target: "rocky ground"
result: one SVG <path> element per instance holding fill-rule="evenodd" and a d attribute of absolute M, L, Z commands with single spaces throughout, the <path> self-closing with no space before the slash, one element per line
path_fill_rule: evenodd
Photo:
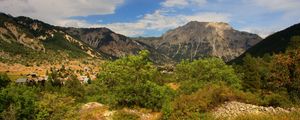
<path fill-rule="evenodd" d="M 80 119 L 84 120 L 88 119 L 89 120 L 113 120 L 113 118 L 112 118 L 116 112 L 125 112 L 130 114 L 134 114 L 138 116 L 139 116 L 139 120 L 157 120 L 161 117 L 161 113 L 157 112 L 152 112 L 145 110 L 141 110 L 124 108 L 120 110 L 109 110 L 109 107 L 99 103 L 95 102 L 91 102 L 86 104 L 81 107 L 80 114 L 81 114 Z"/>
<path fill-rule="evenodd" d="M 240 115 L 251 114 L 271 114 L 284 113 L 288 113 L 297 109 L 293 108 L 285 109 L 279 107 L 273 108 L 275 107 L 266 107 L 249 104 L 233 101 L 229 102 L 227 102 L 224 104 L 213 110 L 213 116 L 217 118 L 234 118 Z"/>

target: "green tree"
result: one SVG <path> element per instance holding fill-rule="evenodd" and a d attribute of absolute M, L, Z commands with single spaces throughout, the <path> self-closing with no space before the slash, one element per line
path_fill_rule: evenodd
<path fill-rule="evenodd" d="M 64 87 L 63 85 L 64 90 L 66 93 L 67 94 L 74 97 L 78 100 L 84 100 L 85 95 L 85 91 L 83 87 L 84 87 L 76 77 L 75 75 L 71 75 L 69 79 L 69 80 L 66 81 Z"/>
<path fill-rule="evenodd" d="M 42 92 L 41 95 L 40 99 L 37 103 L 37 108 L 36 119 L 41 120 L 50 119 L 48 120 L 53 120 L 69 118 L 76 119 L 76 117 L 78 117 L 77 109 L 78 109 L 76 105 L 75 99 L 69 96 L 67 96 L 63 94 L 56 93 L 52 93 Z"/>
<path fill-rule="evenodd" d="M 9 113 L 6 111 L 15 111 L 15 118 L 20 119 L 26 119 L 30 120 L 35 119 L 36 107 L 36 102 L 38 98 L 37 91 L 38 90 L 34 87 L 31 87 L 23 85 L 19 85 L 17 86 L 13 85 L 9 85 L 9 86 L 2 90 L 1 89 L 0 98 L 0 111 L 2 114 Z"/>
<path fill-rule="evenodd" d="M 175 73 L 175 78 L 180 84 L 180 90 L 185 93 L 191 93 L 196 91 L 202 86 L 207 83 L 213 83 L 224 82 L 233 87 L 237 88 L 241 88 L 241 81 L 237 75 L 236 74 L 232 66 L 226 65 L 221 59 L 217 58 L 204 58 L 206 59 L 196 60 L 191 62 L 187 61 L 183 61 L 179 64 L 176 66 Z"/>
<path fill-rule="evenodd" d="M 243 86 L 246 90 L 255 91 L 259 91 L 263 89 L 267 89 L 268 85 L 267 85 L 269 77 L 271 73 L 270 68 L 270 59 L 273 59 L 266 55 L 263 59 L 259 58 L 255 58 L 248 54 L 247 54 L 245 58 L 243 60 L 243 65 L 239 67 L 240 68 L 236 70 L 244 75 L 242 75 L 243 82 Z"/>
<path fill-rule="evenodd" d="M 136 56 L 130 56 L 119 59 L 115 61 L 106 63 L 103 68 L 99 74 L 99 79 L 97 83 L 106 88 L 110 96 L 113 101 L 109 102 L 114 106 L 139 106 L 149 108 L 160 109 L 165 100 L 171 92 L 169 88 L 165 86 L 161 86 L 157 84 L 159 82 L 157 78 L 158 78 L 160 74 L 157 70 L 149 60 L 148 58 L 149 52 L 147 51 L 142 51 Z"/>
<path fill-rule="evenodd" d="M 7 86 L 11 81 L 9 77 L 6 75 L 8 74 L 0 73 L 0 89 L 1 89 Z"/>

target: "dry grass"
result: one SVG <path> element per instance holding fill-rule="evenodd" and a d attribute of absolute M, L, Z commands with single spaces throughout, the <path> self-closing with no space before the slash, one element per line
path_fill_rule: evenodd
<path fill-rule="evenodd" d="M 174 90 L 180 89 L 178 88 L 181 86 L 177 83 L 168 83 L 167 86 Z"/>
<path fill-rule="evenodd" d="M 40 75 L 45 75 L 47 70 L 49 71 L 51 67 L 60 68 L 64 63 L 65 67 L 67 67 L 73 70 L 83 70 L 85 66 L 86 67 L 89 67 L 92 71 L 94 73 L 98 73 L 100 68 L 100 65 L 101 61 L 93 61 L 92 60 L 93 64 L 84 64 L 80 61 L 67 61 L 69 62 L 64 62 L 56 64 L 45 64 L 37 66 L 27 66 L 20 64 L 11 64 L 13 65 L 2 63 L 0 61 L 0 72 L 7 73 L 11 80 L 15 80 L 21 77 L 25 77 L 26 74 L 32 73 L 36 73 Z"/>
<path fill-rule="evenodd" d="M 288 113 L 272 114 L 248 114 L 239 116 L 234 119 L 235 120 L 300 120 L 300 111 L 298 110 L 299 111 L 295 111 Z"/>

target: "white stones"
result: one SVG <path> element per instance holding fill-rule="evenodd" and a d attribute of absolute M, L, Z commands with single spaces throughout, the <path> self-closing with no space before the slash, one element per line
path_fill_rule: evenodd
<path fill-rule="evenodd" d="M 249 104 L 233 101 L 229 102 L 227 102 L 222 105 L 221 105 L 217 108 L 212 111 L 213 115 L 217 118 L 232 118 L 236 117 L 240 115 L 247 114 L 271 114 L 284 113 L 288 113 L 291 111 L 295 110 L 295 108 L 285 109 L 278 107 L 277 108 L 269 107 L 258 106 L 250 104 Z"/>

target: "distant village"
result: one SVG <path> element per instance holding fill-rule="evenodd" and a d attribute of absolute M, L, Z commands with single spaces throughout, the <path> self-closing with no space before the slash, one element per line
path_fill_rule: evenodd
<path fill-rule="evenodd" d="M 60 80 L 63 85 L 66 81 L 67 81 L 75 78 L 80 81 L 81 84 L 86 84 L 90 82 L 91 81 L 96 79 L 97 73 L 93 71 L 88 67 L 85 67 L 81 70 L 73 70 L 68 67 L 65 67 L 63 64 L 61 68 L 50 68 L 50 71 L 47 71 L 45 75 L 39 75 L 39 74 L 35 72 L 29 73 L 19 78 L 15 81 L 18 84 L 26 84 L 31 85 L 40 84 L 44 85 L 46 81 L 56 79 L 56 80 Z M 74 77 L 71 77 L 72 76 Z"/>

